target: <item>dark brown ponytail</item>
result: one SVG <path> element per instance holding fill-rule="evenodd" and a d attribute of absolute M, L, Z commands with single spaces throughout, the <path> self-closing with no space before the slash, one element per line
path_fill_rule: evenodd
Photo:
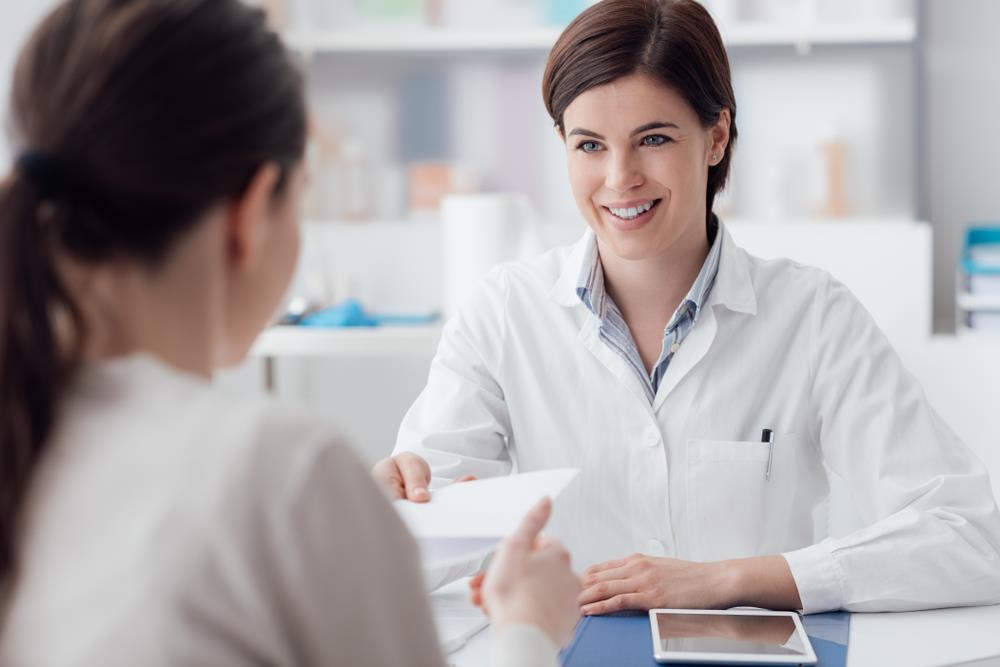
<path fill-rule="evenodd" d="M 0 187 L 0 601 L 7 596 L 16 576 L 21 515 L 34 471 L 57 420 L 60 400 L 81 361 L 86 338 L 83 318 L 59 275 L 57 259 L 64 256 L 91 263 L 126 257 L 153 265 L 165 256 L 173 242 L 191 228 L 212 205 L 240 195 L 262 164 L 278 163 L 286 174 L 301 161 L 305 146 L 306 123 L 301 76 L 278 39 L 266 26 L 263 14 L 235 0 L 66 0 L 45 19 L 23 50 L 15 72 L 10 111 L 12 136 L 22 156 Z"/>
<path fill-rule="evenodd" d="M 51 428 L 58 397 L 72 371 L 77 352 L 67 349 L 65 354 L 56 354 L 57 342 L 50 312 L 60 310 L 69 321 L 79 323 L 78 314 L 54 272 L 48 230 L 41 224 L 34 224 L 40 200 L 37 188 L 16 173 L 0 189 L 0 344 L 0 504 L 0 571 L 9 574 L 16 560 L 15 541 L 20 508 L 33 468 Z M 9 578 L 5 576 L 0 590 L 6 595 Z"/>

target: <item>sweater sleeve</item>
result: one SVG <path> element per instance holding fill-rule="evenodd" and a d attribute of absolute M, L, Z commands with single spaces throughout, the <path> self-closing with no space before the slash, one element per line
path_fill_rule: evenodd
<path fill-rule="evenodd" d="M 293 654 L 293 665 L 444 665 L 444 661 L 419 567 L 417 546 L 393 509 L 372 482 L 367 471 L 346 447 L 333 444 L 321 448 L 314 457 L 300 461 L 282 502 L 277 503 L 269 521 L 271 590 L 280 607 L 274 618 L 283 625 Z"/>
<path fill-rule="evenodd" d="M 492 658 L 492 667 L 558 667 L 558 650 L 554 643 L 537 627 L 533 625 L 512 625 L 498 632 L 494 638 L 494 646 Z"/>

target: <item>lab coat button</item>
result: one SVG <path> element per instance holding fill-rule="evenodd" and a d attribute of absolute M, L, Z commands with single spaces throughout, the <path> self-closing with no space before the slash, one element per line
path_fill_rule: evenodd
<path fill-rule="evenodd" d="M 662 542 L 656 539 L 651 539 L 647 542 L 646 555 L 657 557 L 663 557 L 665 553 L 665 548 Z"/>
<path fill-rule="evenodd" d="M 650 447 L 658 447 L 661 443 L 661 438 L 659 432 L 655 431 L 651 431 L 647 433 L 645 439 L 645 443 Z"/>

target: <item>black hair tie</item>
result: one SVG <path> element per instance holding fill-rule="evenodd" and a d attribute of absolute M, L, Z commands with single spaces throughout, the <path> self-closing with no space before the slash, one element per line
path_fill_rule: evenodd
<path fill-rule="evenodd" d="M 27 151 L 16 160 L 16 168 L 26 176 L 41 192 L 42 196 L 46 198 L 64 194 L 67 187 L 67 178 L 66 171 L 58 161 L 43 153 L 36 151 Z"/>

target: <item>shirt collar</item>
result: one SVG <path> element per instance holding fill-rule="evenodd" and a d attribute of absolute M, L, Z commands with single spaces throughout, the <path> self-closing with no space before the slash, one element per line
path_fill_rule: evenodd
<path fill-rule="evenodd" d="M 707 300 L 698 301 L 702 305 L 720 305 L 738 313 L 756 314 L 756 297 L 750 273 L 748 254 L 734 242 L 725 224 L 720 221 L 713 249 L 718 245 L 719 258 L 714 287 L 706 291 Z M 587 229 L 581 239 L 571 247 L 563 260 L 561 272 L 549 292 L 549 298 L 562 306 L 569 307 L 584 305 L 578 291 L 585 266 L 592 267 L 591 247 L 596 251 L 596 240 L 591 230 Z"/>
<path fill-rule="evenodd" d="M 595 315 L 603 321 L 607 310 L 607 297 L 604 284 L 604 276 L 596 236 L 590 234 L 584 241 L 583 255 L 576 284 L 576 296 Z M 685 310 L 690 310 L 693 320 L 697 318 L 711 291 L 716 279 L 720 263 L 722 240 L 718 218 L 713 213 L 708 232 L 712 238 L 709 252 L 697 276 L 685 298 L 677 308 L 667 328 L 672 328 Z"/>

